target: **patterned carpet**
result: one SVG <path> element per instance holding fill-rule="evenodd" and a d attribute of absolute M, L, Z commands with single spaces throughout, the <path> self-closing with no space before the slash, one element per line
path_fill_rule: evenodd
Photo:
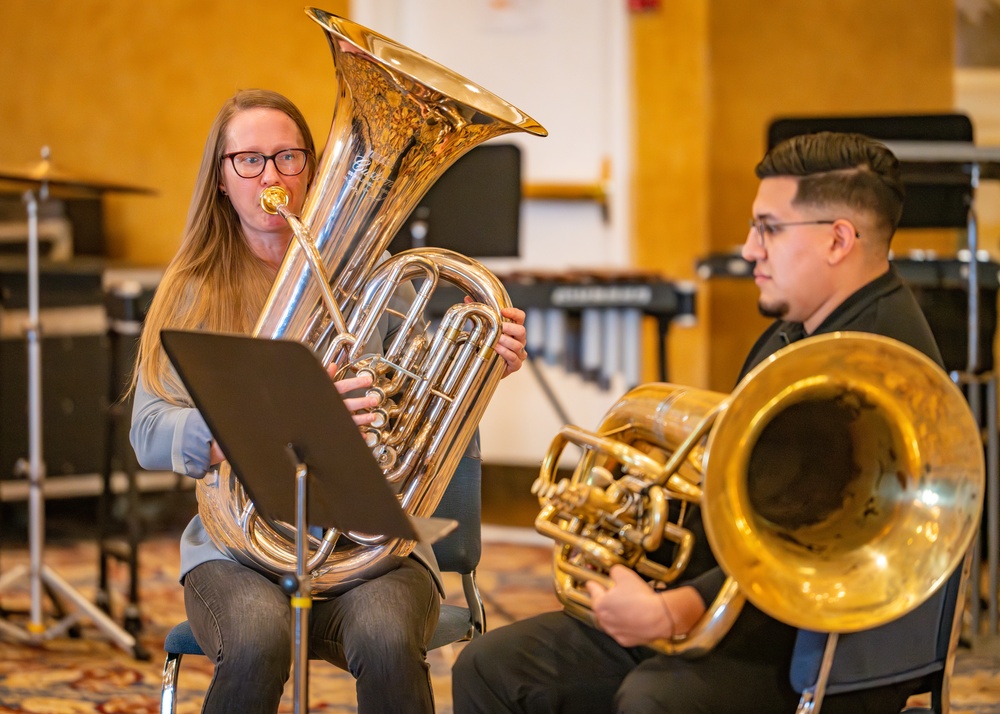
<path fill-rule="evenodd" d="M 141 575 L 142 643 L 153 654 L 149 662 L 138 661 L 117 647 L 87 620 L 82 621 L 80 637 L 58 636 L 34 647 L 0 640 L 0 714 L 89 714 L 152 713 L 158 711 L 163 639 L 170 627 L 184 617 L 181 588 L 176 581 L 176 535 L 168 534 L 149 538 L 141 548 Z M 550 579 L 550 548 L 536 545 L 486 542 L 479 579 L 488 607 L 488 623 L 492 628 L 557 607 Z M 1000 714 L 1000 657 L 962 650 L 953 682 L 953 714 Z M 43 562 L 88 598 L 93 598 L 97 577 L 97 549 L 92 542 L 53 542 L 49 541 Z M 310 712 L 354 712 L 356 707 L 351 677 L 322 662 L 310 663 Z M 205 657 L 187 657 L 180 673 L 179 712 L 197 712 L 212 671 Z M 460 644 L 431 652 L 430 657 L 436 700 L 440 714 L 452 713 L 449 671 Z M 30 601 L 24 580 L 3 591 L 0 603 L 7 622 L 22 627 Z M 0 574 L 29 559 L 23 544 L 6 542 L 0 553 Z M 128 575 L 122 566 L 115 566 L 113 574 L 113 611 L 119 619 Z M 460 602 L 460 583 L 449 579 L 450 600 Z M 280 711 L 293 711 L 290 685 Z"/>

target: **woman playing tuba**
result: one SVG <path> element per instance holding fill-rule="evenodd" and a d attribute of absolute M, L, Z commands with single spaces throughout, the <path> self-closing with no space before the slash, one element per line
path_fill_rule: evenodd
<path fill-rule="evenodd" d="M 401 475 L 396 485 L 402 502 L 416 515 L 430 515 L 460 457 L 478 459 L 473 433 L 497 380 L 517 370 L 525 357 L 524 312 L 512 307 L 497 280 L 468 259 L 445 253 L 386 259 L 383 250 L 420 195 L 448 164 L 477 142 L 515 128 L 545 134 L 534 122 L 483 90 L 485 111 L 503 109 L 514 122 L 488 117 L 407 75 L 408 53 L 417 69 L 431 62 L 360 27 L 317 10 L 308 13 L 327 30 L 338 71 L 340 94 L 327 151 L 317 164 L 313 138 L 300 111 L 283 96 L 267 90 L 240 91 L 222 106 L 209 132 L 181 248 L 168 267 L 148 315 L 138 354 L 131 440 L 143 468 L 173 470 L 199 479 L 199 512 L 181 535 L 181 576 L 189 621 L 200 646 L 216 665 L 203 711 L 276 712 L 292 656 L 288 597 L 277 584 L 285 559 L 271 551 L 293 546 L 283 526 L 255 518 L 238 482 L 218 466 L 224 457 L 167 362 L 158 336 L 164 328 L 198 329 L 300 339 L 315 349 L 343 393 L 369 388 L 368 394 L 345 399 L 359 427 L 377 432 L 372 449 L 393 446 L 399 458 L 383 470 Z M 363 542 L 346 533 L 333 557 L 358 550 L 363 567 L 317 568 L 314 578 L 332 577 L 333 586 L 313 603 L 310 625 L 311 652 L 355 674 L 360 711 L 434 711 L 425 652 L 439 613 L 440 583 L 430 548 L 410 543 Z M 463 287 L 475 302 L 453 308 L 455 327 L 446 331 L 451 344 L 422 340 L 425 324 L 408 312 L 408 303 L 422 304 L 409 281 L 417 275 L 425 286 L 441 277 Z M 287 202 L 280 215 L 266 210 L 260 194 L 276 188 Z M 392 124 L 393 116 L 367 115 L 388 101 L 412 123 Z M 414 412 L 411 425 L 383 400 L 387 394 Z M 468 87 L 475 85 L 437 69 L 436 81 Z M 302 257 L 311 246 L 328 262 L 318 268 Z M 322 293 L 336 294 L 324 313 L 312 310 Z M 395 64 L 388 69 L 375 50 L 394 52 Z M 268 553 L 251 552 L 256 541 L 268 537 Z M 390 164 L 390 171 L 372 170 L 372 157 Z M 316 284 L 318 271 L 331 281 L 332 291 Z M 415 360 L 425 354 L 441 375 Z M 415 335 L 416 347 L 401 343 L 403 333 Z M 292 335 L 291 324 L 306 324 L 302 335 Z M 323 543 L 336 543 L 341 533 L 325 534 Z M 368 310 L 376 301 L 386 305 L 379 315 Z M 401 430 L 415 443 L 394 439 Z M 404 147 L 393 157 L 390 145 Z"/>

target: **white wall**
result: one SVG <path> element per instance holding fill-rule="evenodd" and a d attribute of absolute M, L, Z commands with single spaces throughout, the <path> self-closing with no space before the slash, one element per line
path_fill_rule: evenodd
<path fill-rule="evenodd" d="M 525 200 L 521 213 L 521 257 L 483 260 L 499 275 L 513 271 L 561 271 L 580 268 L 607 270 L 631 265 L 628 184 L 631 143 L 629 47 L 626 3 L 613 0 L 353 0 L 351 19 L 395 40 L 460 73 L 518 107 L 548 129 L 548 138 L 509 134 L 496 141 L 517 143 L 522 150 L 524 184 L 592 185 L 601 181 L 603 165 L 611 166 L 608 182 L 609 206 L 606 216 L 595 201 Z M 484 458 L 490 462 L 533 465 L 539 462 L 562 423 L 533 375 L 526 370 L 502 382 L 482 423 Z M 539 365 L 573 421 L 584 427 L 595 427 L 606 409 L 621 395 L 621 384 L 604 391 L 557 367 Z"/>

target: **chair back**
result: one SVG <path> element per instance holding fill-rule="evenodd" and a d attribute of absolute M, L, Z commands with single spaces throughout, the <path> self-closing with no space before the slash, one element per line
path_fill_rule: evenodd
<path fill-rule="evenodd" d="M 435 517 L 454 519 L 458 522 L 457 528 L 432 546 L 441 570 L 466 574 L 472 573 L 478 565 L 481 557 L 481 462 L 479 458 L 463 456 L 434 514 Z"/>
<path fill-rule="evenodd" d="M 931 691 L 934 712 L 946 712 L 948 684 L 954 659 L 961 619 L 958 606 L 964 595 L 964 587 L 972 551 L 941 589 L 912 613 L 879 628 L 840 636 L 826 688 L 827 695 L 864 690 L 924 677 L 925 687 L 920 691 Z M 791 684 L 796 691 L 802 692 L 816 684 L 827 634 L 800 630 L 794 647 L 790 675 Z"/>

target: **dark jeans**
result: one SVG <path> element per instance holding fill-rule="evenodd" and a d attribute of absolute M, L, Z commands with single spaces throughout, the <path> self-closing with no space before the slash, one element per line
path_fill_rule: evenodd
<path fill-rule="evenodd" d="M 314 600 L 309 619 L 309 653 L 348 671 L 357 679 L 358 713 L 380 714 L 394 712 L 433 713 L 434 707 L 425 650 L 437 622 L 440 604 L 436 587 L 428 570 L 412 558 L 398 558 L 398 567 L 329 600 Z M 188 573 L 184 581 L 185 604 L 192 631 L 203 650 L 216 664 L 203 707 L 204 713 L 276 713 L 292 661 L 291 609 L 288 596 L 275 584 L 257 572 L 230 560 L 205 562 Z"/>
<path fill-rule="evenodd" d="M 605 634 L 559 611 L 501 627 L 469 643 L 459 655 L 452 672 L 454 714 L 499 714 L 504 713 L 543 714 L 598 714 L 606 712 L 641 714 L 789 714 L 794 713 L 800 695 L 789 686 L 789 660 L 735 658 L 716 651 L 700 659 L 661 655 L 645 648 L 623 648 Z M 914 686 L 907 683 L 864 692 L 825 697 L 822 714 L 898 714 Z"/>

